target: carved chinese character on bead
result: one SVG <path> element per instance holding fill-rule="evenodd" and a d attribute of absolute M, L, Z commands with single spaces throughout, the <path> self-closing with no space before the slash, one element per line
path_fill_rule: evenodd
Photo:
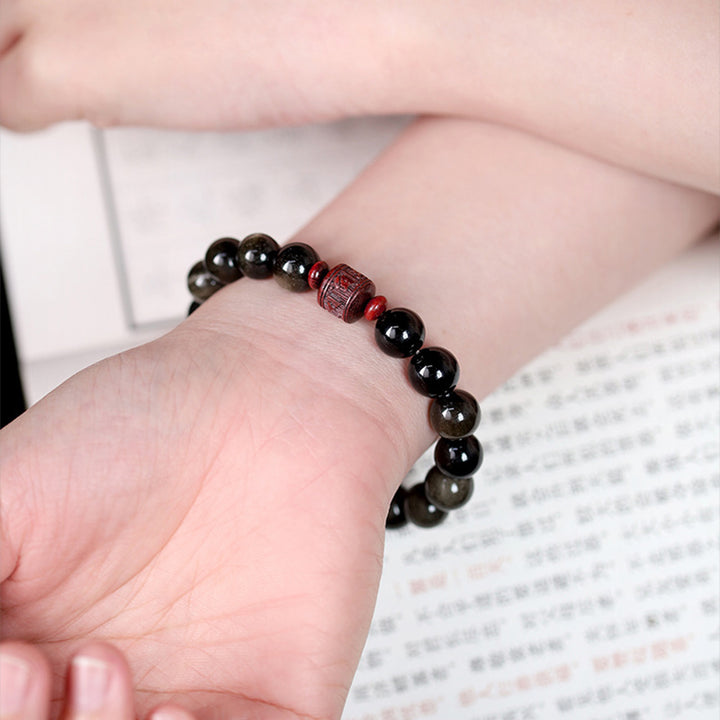
<path fill-rule="evenodd" d="M 330 313 L 348 323 L 354 322 L 363 317 L 364 309 L 368 302 L 375 295 L 375 287 L 372 281 L 346 264 L 339 264 L 330 270 L 325 276 L 318 291 L 318 303 Z"/>

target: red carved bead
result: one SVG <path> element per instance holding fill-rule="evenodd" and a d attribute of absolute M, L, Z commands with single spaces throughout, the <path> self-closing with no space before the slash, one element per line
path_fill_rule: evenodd
<path fill-rule="evenodd" d="M 324 261 L 315 262 L 310 269 L 308 277 L 308 283 L 311 289 L 318 289 L 328 271 L 328 264 Z"/>
<path fill-rule="evenodd" d="M 383 296 L 376 296 L 370 300 L 366 306 L 364 312 L 364 317 L 369 321 L 375 321 L 387 308 L 387 299 Z"/>
<path fill-rule="evenodd" d="M 351 323 L 360 319 L 363 315 L 367 303 L 375 294 L 375 284 L 365 276 L 345 264 L 340 264 L 331 269 L 324 278 L 318 292 L 318 303 L 332 314 L 346 322 Z"/>

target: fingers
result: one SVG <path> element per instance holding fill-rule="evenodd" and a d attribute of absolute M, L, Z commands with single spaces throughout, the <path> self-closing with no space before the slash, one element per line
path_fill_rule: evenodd
<path fill-rule="evenodd" d="M 46 63 L 38 50 L 42 50 L 42 43 L 35 43 L 37 32 L 30 32 L 36 21 L 29 12 L 31 7 L 17 0 L 9 0 L 0 6 L 0 123 L 11 129 L 24 130 L 34 130 L 44 126 L 66 114 L 58 109 L 49 113 L 47 107 L 52 96 L 43 90 L 40 80 L 43 67 L 51 68 L 53 63 Z"/>
<path fill-rule="evenodd" d="M 36 42 L 31 37 L 19 31 L 7 35 L 5 50 L 0 59 L 0 123 L 11 130 L 22 131 L 34 131 L 45 127 L 56 121 L 80 119 L 68 87 L 60 94 L 54 89 L 50 74 L 53 64 L 50 58 L 45 59 L 35 51 Z"/>
<path fill-rule="evenodd" d="M 63 720 L 135 720 L 134 689 L 130 672 L 123 655 L 116 649 L 106 644 L 94 643 L 85 647 L 75 654 L 70 663 L 67 676 L 67 688 L 62 713 Z M 50 705 L 52 677 L 50 665 L 38 648 L 26 643 L 9 641 L 0 644 L 0 720 L 48 720 L 51 714 Z M 193 720 L 193 714 L 173 704 L 163 704 L 147 715 L 147 720 Z"/>
<path fill-rule="evenodd" d="M 148 720 L 194 720 L 195 716 L 191 713 L 177 706 L 171 705 L 164 705 L 158 708 L 157 708 L 148 715 Z"/>
<path fill-rule="evenodd" d="M 105 644 L 96 643 L 86 646 L 72 657 L 67 680 L 67 691 L 63 716 L 63 720 L 134 720 L 134 695 L 131 674 L 123 655 L 117 649 Z"/>
<path fill-rule="evenodd" d="M 5 0 L 0 7 L 0 58 L 21 38 L 27 25 L 27 21 L 21 9 L 17 0 Z"/>
<path fill-rule="evenodd" d="M 40 129 L 54 120 L 54 115 L 47 116 L 45 112 L 41 110 L 42 104 L 34 103 L 33 98 L 37 94 L 34 90 L 35 84 L 31 79 L 31 75 L 28 71 L 25 49 L 22 34 L 9 34 L 5 39 L 6 43 L 0 64 L 0 123 L 11 130 L 24 131 L 30 131 Z"/>
<path fill-rule="evenodd" d="M 0 643 L 0 720 L 46 720 L 49 711 L 51 676 L 49 664 L 39 650 L 27 644 L 16 642 Z"/>
<path fill-rule="evenodd" d="M 23 34 L 19 28 L 12 26 L 8 27 L 2 27 L 0 30 L 0 57 L 7 54 L 22 38 Z"/>

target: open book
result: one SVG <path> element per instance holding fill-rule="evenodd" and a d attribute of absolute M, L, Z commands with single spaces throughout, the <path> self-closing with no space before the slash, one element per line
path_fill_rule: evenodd
<path fill-rule="evenodd" d="M 719 386 L 720 281 L 717 238 L 692 250 L 549 350 L 483 401 L 484 419 L 477 433 L 487 451 L 472 501 L 431 532 L 413 528 L 387 535 L 384 573 L 373 625 L 344 717 L 348 720 L 402 720 L 433 718 L 468 720 L 549 720 L 553 718 L 612 720 L 717 719 L 720 705 L 719 656 L 720 401 Z M 413 469 L 418 482 L 432 461 L 428 458 Z"/>
<path fill-rule="evenodd" d="M 344 720 L 547 720 L 558 718 L 609 720 L 716 719 L 719 711 L 720 374 L 720 291 L 719 238 L 691 250 L 530 364 L 483 402 L 484 419 L 477 433 L 487 452 L 472 502 L 431 532 L 412 527 L 388 535 L 383 578 L 372 628 L 344 715 Z M 315 127 L 220 135 L 128 130 L 97 131 L 74 123 L 28 137 L 2 132 L 0 156 L 3 252 L 26 386 L 33 401 L 89 362 L 160 334 L 181 319 L 189 299 L 180 279 L 212 238 L 259 229 L 284 239 L 331 198 L 407 121 L 381 118 Z M 423 457 L 407 481 L 418 481 L 432 462 Z"/>

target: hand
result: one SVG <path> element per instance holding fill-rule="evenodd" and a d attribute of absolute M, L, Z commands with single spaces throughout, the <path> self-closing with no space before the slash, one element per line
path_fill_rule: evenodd
<path fill-rule="evenodd" d="M 134 706 L 134 691 L 129 670 L 123 655 L 110 646 L 96 643 L 83 646 L 73 657 L 66 671 L 67 694 L 62 705 L 62 715 L 65 720 L 87 720 L 93 717 L 104 720 L 133 720 L 137 717 Z M 21 720 L 47 720 L 50 716 L 51 671 L 48 661 L 38 649 L 26 644 L 15 642 L 0 643 L 0 717 Z M 193 720 L 193 716 L 178 706 L 169 703 L 155 708 L 148 716 L 146 720 Z"/>
<path fill-rule="evenodd" d="M 142 710 L 177 693 L 190 697 L 194 707 L 231 704 L 233 711 L 259 718 L 338 717 L 369 625 L 381 565 L 385 511 L 411 455 L 410 442 L 404 439 L 403 405 L 385 406 L 399 386 L 407 401 L 414 399 L 389 366 L 383 380 L 355 360 L 367 354 L 367 338 L 327 317 L 324 332 L 312 299 L 292 297 L 274 284 L 246 281 L 221 291 L 174 332 L 152 344 L 105 361 L 76 376 L 27 413 L 1 435 L 4 525 L 21 560 L 2 587 L 3 633 L 35 642 L 57 666 L 86 636 L 111 641 L 131 659 Z M 348 336 L 342 354 L 331 350 L 343 329 Z M 393 434 L 384 429 L 389 415 L 398 431 Z M 373 389 L 363 397 L 357 390 L 364 385 Z"/>
<path fill-rule="evenodd" d="M 2 573 L 3 634 L 35 642 L 57 668 L 86 637 L 110 641 L 130 658 L 142 712 L 161 701 L 183 696 L 196 708 L 218 706 L 252 718 L 339 717 L 367 631 L 381 567 L 385 516 L 391 495 L 416 450 L 403 433 L 414 432 L 403 416 L 407 406 L 425 404 L 400 382 L 393 362 L 380 371 L 366 360 L 368 338 L 321 312 L 309 297 L 296 298 L 274 284 L 246 280 L 223 290 L 172 333 L 154 343 L 105 361 L 72 378 L 1 434 L 4 542 L 18 559 Z M 347 334 L 339 353 L 336 340 Z"/>

